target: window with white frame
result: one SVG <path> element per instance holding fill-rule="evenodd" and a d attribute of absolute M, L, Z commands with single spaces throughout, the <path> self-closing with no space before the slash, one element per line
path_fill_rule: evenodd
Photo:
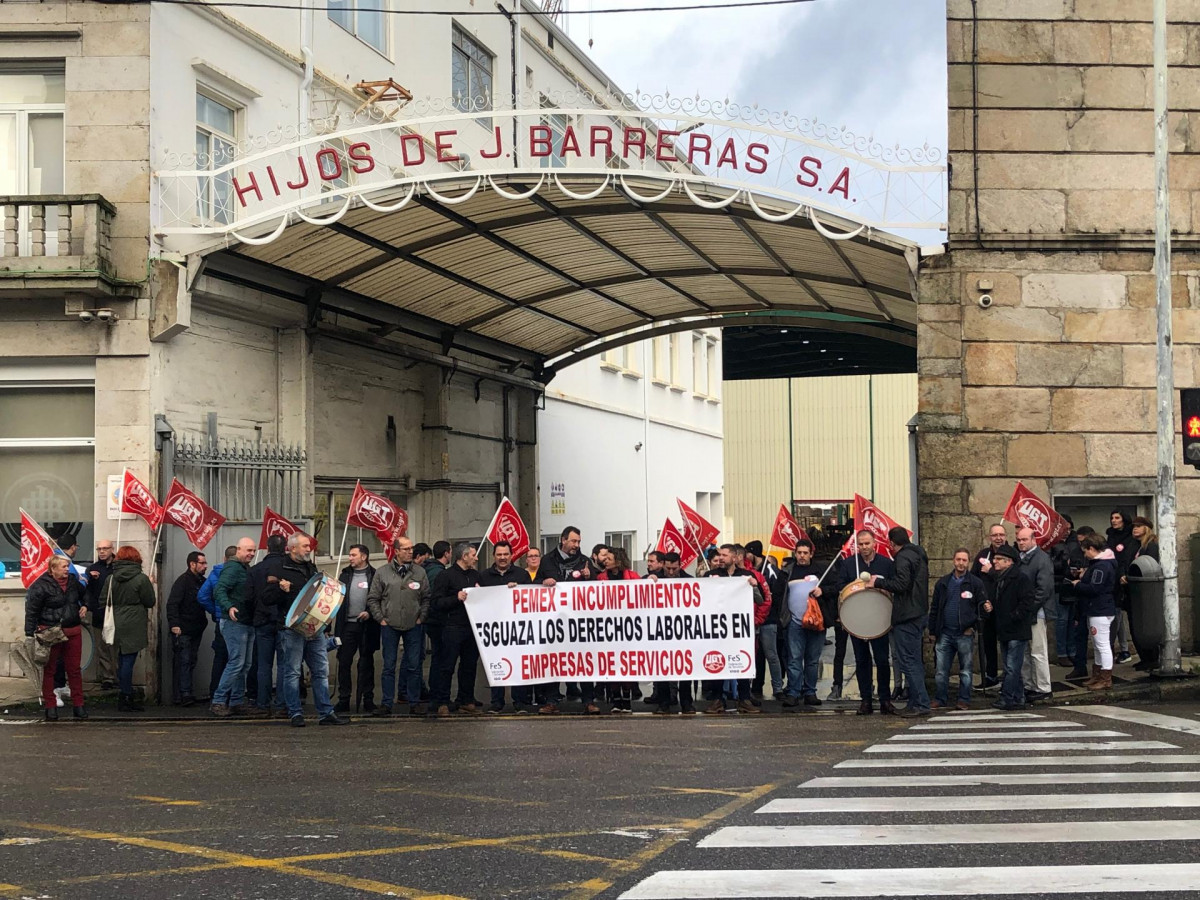
<path fill-rule="evenodd" d="M 455 106 L 462 112 L 474 112 L 492 109 L 493 66 L 494 56 L 481 44 L 456 24 L 452 28 L 452 89 Z"/>
<path fill-rule="evenodd" d="M 669 347 L 669 340 L 664 337 L 657 337 L 652 340 L 651 348 L 652 352 L 652 376 L 656 381 L 664 383 L 668 382 L 670 378 Z"/>
<path fill-rule="evenodd" d="M 634 550 L 636 536 L 636 531 L 621 531 L 619 532 L 605 532 L 603 541 L 606 546 L 613 548 L 623 548 L 631 561 L 637 557 Z"/>
<path fill-rule="evenodd" d="M 322 152 L 318 153 L 318 168 L 322 192 L 331 191 L 350 186 L 352 173 L 351 162 L 347 156 L 344 142 L 340 140 L 323 143 L 322 150 L 330 150 L 333 154 Z"/>
<path fill-rule="evenodd" d="M 718 387 L 721 381 L 720 374 L 717 369 L 718 365 L 717 339 L 709 335 L 706 342 L 707 395 L 711 398 L 715 398 L 718 393 Z"/>
<path fill-rule="evenodd" d="M 388 27 L 389 19 L 385 0 L 328 0 L 327 6 L 329 19 L 346 31 L 354 35 L 386 57 L 388 49 Z"/>
<path fill-rule="evenodd" d="M 238 109 L 230 103 L 206 91 L 198 91 L 196 95 L 196 165 L 198 170 L 214 172 L 234 161 L 236 150 Z M 229 224 L 235 217 L 233 204 L 232 169 L 208 176 L 199 176 L 198 214 L 203 223 Z"/>
<path fill-rule="evenodd" d="M 708 372 L 705 361 L 705 339 L 702 332 L 693 332 L 692 343 L 693 393 L 707 395 L 707 376 Z"/>
<path fill-rule="evenodd" d="M 549 156 L 540 157 L 540 164 L 542 168 L 564 168 L 566 164 L 563 154 L 563 145 L 566 131 L 569 121 L 566 115 L 553 111 L 557 108 L 543 97 L 540 105 L 544 111 L 540 119 L 540 124 L 550 129 L 551 152 Z"/>
<path fill-rule="evenodd" d="M 62 63 L 0 63 L 0 195 L 65 194 L 65 140 L 64 136 L 65 70 Z M 46 207 L 46 253 L 53 256 L 57 251 L 57 207 Z M 19 225 L 21 237 L 20 255 L 31 254 L 28 230 L 28 209 L 23 207 Z"/>
<path fill-rule="evenodd" d="M 539 545 L 543 559 L 558 548 L 560 543 L 560 534 L 541 534 L 539 541 Z"/>
<path fill-rule="evenodd" d="M 94 548 L 95 460 L 95 423 L 94 368 L 47 360 L 34 365 L 0 366 L 0 483 L 5 487 L 0 493 L 0 559 L 10 574 L 20 574 L 20 509 L 24 509 L 55 539 L 68 534 L 80 543 L 79 561 L 90 560 Z"/>
<path fill-rule="evenodd" d="M 669 365 L 670 381 L 673 386 L 679 386 L 681 376 L 680 371 L 680 347 L 681 337 L 679 333 L 672 333 L 669 337 Z"/>

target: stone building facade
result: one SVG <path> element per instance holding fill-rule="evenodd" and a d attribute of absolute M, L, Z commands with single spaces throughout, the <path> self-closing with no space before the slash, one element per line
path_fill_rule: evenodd
<path fill-rule="evenodd" d="M 981 545 L 989 524 L 999 521 L 1017 480 L 1102 531 L 1112 506 L 1127 506 L 1153 518 L 1155 487 L 1155 323 L 1152 33 L 1150 0 L 949 0 L 947 10 L 949 86 L 950 230 L 946 254 L 926 259 L 919 280 L 919 476 L 921 535 L 936 569 L 945 571 L 955 546 Z M 1176 388 L 1200 385 L 1200 19 L 1198 0 L 1174 0 L 1169 5 L 1171 223 L 1174 231 L 1173 289 Z M 1200 478 L 1177 457 L 1182 645 L 1195 647 L 1190 533 L 1200 532 Z"/>

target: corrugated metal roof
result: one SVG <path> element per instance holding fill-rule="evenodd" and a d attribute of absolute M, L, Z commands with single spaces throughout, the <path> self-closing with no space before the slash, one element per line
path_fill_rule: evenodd
<path fill-rule="evenodd" d="M 699 206 L 678 190 L 656 203 L 643 203 L 612 183 L 593 199 L 576 200 L 550 184 L 526 199 L 510 199 L 484 186 L 463 203 L 443 204 L 430 196 L 418 195 L 402 209 L 387 214 L 356 206 L 334 224 L 293 224 L 271 243 L 240 246 L 208 255 L 209 272 L 219 278 L 235 269 L 237 283 L 273 282 L 277 295 L 318 302 L 335 311 L 353 308 L 358 317 L 388 323 L 388 330 L 409 330 L 402 311 L 422 326 L 412 332 L 427 340 L 432 333 L 450 348 L 473 334 L 488 340 L 489 352 L 501 359 L 511 347 L 512 360 L 526 366 L 539 357 L 558 367 L 564 354 L 594 353 L 598 339 L 639 327 L 662 327 L 666 320 L 706 316 L 719 324 L 732 313 L 821 315 L 833 321 L 870 320 L 915 333 L 916 309 L 905 252 L 912 244 L 879 232 L 835 242 L 817 232 L 810 220 L 799 216 L 780 223 L 764 220 L 744 201 L 716 211 Z M 571 175 L 572 190 L 588 190 L 588 178 Z M 463 196 L 464 189 L 442 185 L 443 196 Z M 761 210 L 778 211 L 769 199 L 756 199 Z M 830 221 L 829 228 L 849 230 L 851 223 Z M 530 186 L 514 181 L 506 186 L 514 192 Z"/>

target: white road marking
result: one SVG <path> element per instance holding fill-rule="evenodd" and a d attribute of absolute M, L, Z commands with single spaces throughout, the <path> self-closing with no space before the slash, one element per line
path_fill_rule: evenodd
<path fill-rule="evenodd" d="M 934 721 L 946 719 L 962 721 L 969 720 L 1004 719 L 1037 719 L 1046 718 L 1041 714 L 1026 712 L 1001 712 L 988 710 L 980 711 L 938 711 L 934 713 Z"/>
<path fill-rule="evenodd" d="M 1040 731 L 1018 733 L 996 732 L 900 733 L 888 738 L 893 741 L 934 741 L 939 740 L 956 741 L 982 739 L 1005 739 L 1018 740 L 1041 739 L 1109 738 L 1131 737 L 1127 733 L 1108 730 L 1092 730 L 1072 732 Z"/>
<path fill-rule="evenodd" d="M 1083 723 L 1059 721 L 1049 722 L 1045 721 L 1033 722 L 1026 721 L 1016 722 L 1009 722 L 988 720 L 984 721 L 948 721 L 943 719 L 934 722 L 915 725 L 909 729 L 915 731 L 926 730 L 986 728 L 1025 729 L 1042 729 L 1083 728 Z"/>
<path fill-rule="evenodd" d="M 1180 749 L 1177 745 L 1155 741 L 1097 741 L 1095 742 L 1066 742 L 1058 744 L 1050 742 L 994 743 L 966 743 L 957 745 L 950 743 L 912 744 L 889 744 L 875 745 L 865 750 L 866 753 L 946 752 L 985 751 L 1046 751 L 1069 750 L 1121 750 Z"/>
<path fill-rule="evenodd" d="M 1200 735 L 1200 723 L 1184 718 L 1140 710 L 1117 707 L 1098 706 L 1072 708 L 1070 711 L 1095 716 L 1195 735 Z"/>
<path fill-rule="evenodd" d="M 1070 766 L 1174 765 L 1200 765 L 1200 754 L 1131 754 L 1127 755 L 1089 754 L 1086 755 L 1062 756 L 957 758 L 951 757 L 927 758 L 849 759 L 835 764 L 834 768 L 972 768 Z"/>
<path fill-rule="evenodd" d="M 755 812 L 763 814 L 865 812 L 958 812 L 965 806 L 972 810 L 999 811 L 1085 809 L 1183 808 L 1200 806 L 1200 793 L 1189 792 L 1133 793 L 1112 792 L 1087 794 L 973 795 L 862 797 L 811 798 L 784 798 L 773 800 Z"/>
<path fill-rule="evenodd" d="M 1161 771 L 1151 772 L 1134 771 L 1118 772 L 1058 772 L 1005 773 L 952 775 L 947 774 L 863 776 L 839 776 L 817 777 L 802 783 L 800 787 L 810 789 L 845 788 L 933 788 L 945 786 L 1071 784 L 1200 783 L 1200 771 L 1166 772 Z M 969 801 L 973 804 L 976 798 L 972 796 Z"/>
<path fill-rule="evenodd" d="M 739 847 L 788 847 L 912 845 L 1073 843 L 1121 842 L 1194 841 L 1200 833 L 1200 820 L 1122 821 L 1098 821 L 1084 822 L 1067 820 L 1054 822 L 928 824 L 773 826 L 732 826 L 719 829 L 698 843 L 698 848 Z M 1048 885 L 1045 892 L 1054 893 Z"/>
<path fill-rule="evenodd" d="M 1117 865 L 926 868 L 816 869 L 663 871 L 654 874 L 621 895 L 620 900 L 729 900 L 755 898 L 830 898 L 1021 895 L 1026 894 L 1080 894 L 1084 895 L 1176 892 L 1191 895 L 1200 879 L 1200 864 L 1125 864 Z"/>

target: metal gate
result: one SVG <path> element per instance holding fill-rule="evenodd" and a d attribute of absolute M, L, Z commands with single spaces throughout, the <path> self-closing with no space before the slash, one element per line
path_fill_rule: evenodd
<path fill-rule="evenodd" d="M 176 475 L 182 483 L 196 492 L 230 521 L 261 521 L 266 506 L 291 519 L 304 517 L 306 497 L 306 454 L 302 446 L 184 434 L 176 438 L 174 461 Z"/>

